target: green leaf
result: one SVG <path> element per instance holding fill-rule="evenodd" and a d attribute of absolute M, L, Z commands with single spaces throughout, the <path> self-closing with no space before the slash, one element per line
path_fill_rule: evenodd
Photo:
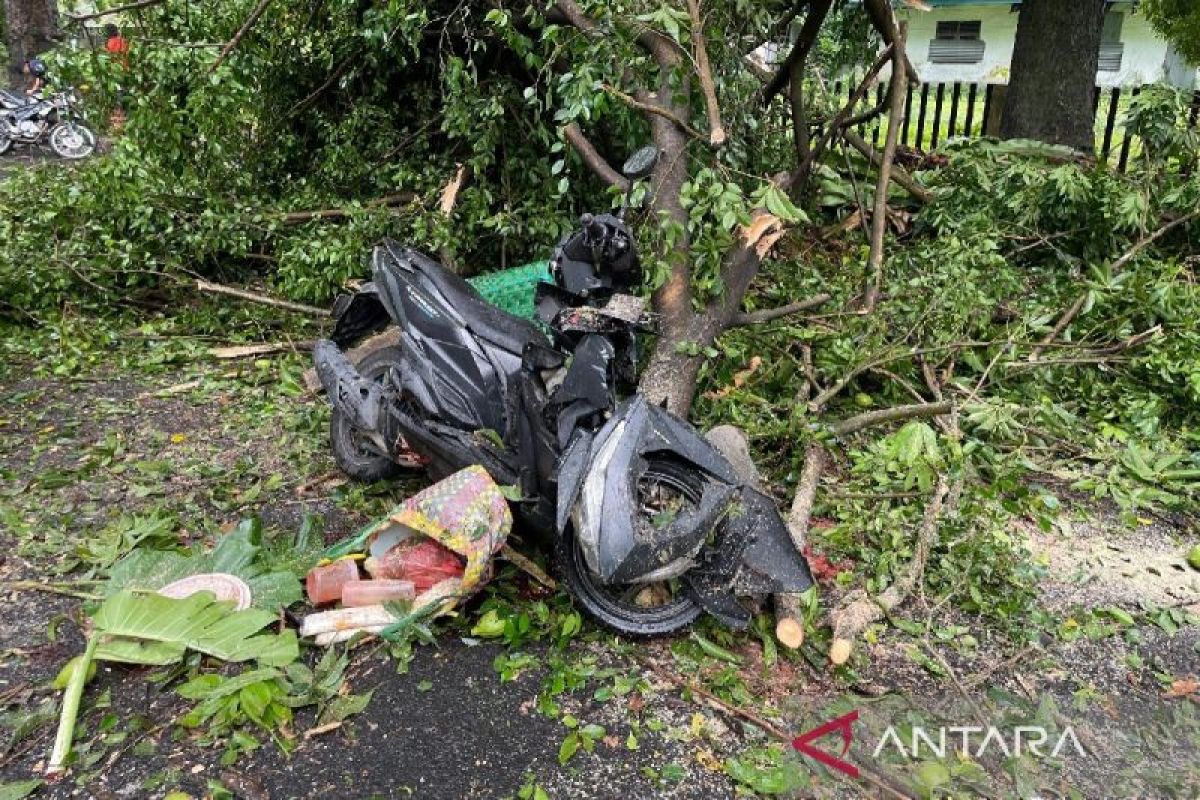
<path fill-rule="evenodd" d="M 20 800 L 28 796 L 44 784 L 43 780 L 38 779 L 26 780 L 0 784 L 0 800 Z"/>
<path fill-rule="evenodd" d="M 270 685 L 264 681 L 256 681 L 242 688 L 238 695 L 239 702 L 242 709 L 250 719 L 260 724 L 264 724 L 264 717 L 273 697 Z"/>
<path fill-rule="evenodd" d="M 254 684 L 261 684 L 279 677 L 279 671 L 271 667 L 247 671 L 229 678 L 211 674 L 200 675 L 180 686 L 176 691 L 183 697 L 189 699 L 214 699 L 228 696 Z"/>
<path fill-rule="evenodd" d="M 558 754 L 558 760 L 560 765 L 564 765 L 571 760 L 578 750 L 580 745 L 580 738 L 577 733 L 573 732 L 564 739 L 560 747 Z"/>
<path fill-rule="evenodd" d="M 145 549 L 135 550 L 115 565 L 103 590 L 106 595 L 125 589 L 154 590 L 181 578 L 202 573 L 220 572 L 232 574 L 244 580 L 251 589 L 253 606 L 273 612 L 281 606 L 286 607 L 300 600 L 302 596 L 299 580 L 292 572 L 270 571 L 264 563 L 261 541 L 261 527 L 256 520 L 244 520 L 235 530 L 223 536 L 212 551 L 190 555 L 177 552 Z"/>
<path fill-rule="evenodd" d="M 267 666 L 282 666 L 298 658 L 298 645 L 293 630 L 280 634 L 254 635 L 275 621 L 275 615 L 258 609 L 231 611 L 229 604 L 216 602 L 211 593 L 201 592 L 184 599 L 174 599 L 151 593 L 142 595 L 122 591 L 106 600 L 96 612 L 94 622 L 99 633 L 131 639 L 165 643 L 176 648 L 182 646 L 227 661 L 237 662 L 255 659 Z M 123 650 L 108 650 L 106 655 L 129 655 Z"/>
<path fill-rule="evenodd" d="M 319 724 L 326 724 L 332 722 L 340 722 L 363 711 L 369 703 L 373 694 L 373 690 L 362 694 L 339 696 L 329 703 L 321 715 Z"/>

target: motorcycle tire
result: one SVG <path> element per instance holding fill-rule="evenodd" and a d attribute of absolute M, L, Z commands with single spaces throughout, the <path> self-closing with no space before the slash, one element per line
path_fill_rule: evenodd
<path fill-rule="evenodd" d="M 85 126 L 77 122 L 59 122 L 50 130 L 48 138 L 51 149 L 62 158 L 70 160 L 77 160 L 85 158 L 95 152 L 96 142 L 95 134 Z"/>
<path fill-rule="evenodd" d="M 379 454 L 365 445 L 360 434 L 341 411 L 333 409 L 330 423 L 330 434 L 331 446 L 336 464 L 343 473 L 354 480 L 367 483 L 395 478 L 404 472 L 404 468 L 393 459 Z M 367 355 L 357 366 L 359 373 L 367 379 L 381 383 L 391 368 L 403 369 L 401 351 L 397 348 L 383 348 Z M 395 440 L 394 436 L 385 435 L 385 440 Z"/>
<path fill-rule="evenodd" d="M 4 136 L 0 136 L 0 155 L 2 155 L 10 149 L 12 145 L 12 139 Z"/>
<path fill-rule="evenodd" d="M 690 625 L 701 615 L 703 609 L 679 590 L 665 605 L 641 606 L 629 595 L 638 590 L 638 585 L 611 586 L 602 584 L 589 568 L 581 550 L 575 542 L 573 531 L 569 528 L 556 540 L 556 559 L 560 573 L 572 595 L 586 613 L 602 626 L 623 635 L 639 638 L 662 636 L 678 632 Z M 673 462 L 655 459 L 648 463 L 643 479 L 664 481 L 675 487 L 695 504 L 702 494 L 703 479 L 693 471 Z"/>

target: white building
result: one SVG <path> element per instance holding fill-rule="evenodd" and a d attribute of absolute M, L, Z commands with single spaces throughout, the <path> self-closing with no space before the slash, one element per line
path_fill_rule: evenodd
<path fill-rule="evenodd" d="M 1007 83 L 1013 50 L 1020 4 L 1005 0 L 925 0 L 933 8 L 930 12 L 901 7 L 897 14 L 908 21 L 908 55 L 925 83 L 951 82 Z M 1188 63 L 1154 31 L 1147 19 L 1137 11 L 1138 2 L 1111 2 L 1104 24 L 1097 81 L 1098 86 L 1135 86 L 1164 80 L 1185 88 L 1197 88 L 1198 70 Z"/>

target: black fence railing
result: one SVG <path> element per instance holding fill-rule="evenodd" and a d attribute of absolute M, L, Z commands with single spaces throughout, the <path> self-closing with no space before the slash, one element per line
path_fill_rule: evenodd
<path fill-rule="evenodd" d="M 905 104 L 905 120 L 900 132 L 900 144 L 925 152 L 935 149 L 948 139 L 956 137 L 970 138 L 998 134 L 999 113 L 996 105 L 1007 87 L 1001 84 L 954 82 L 950 83 L 926 83 L 908 88 Z M 1095 151 L 1099 160 L 1112 163 L 1123 173 L 1131 160 L 1140 150 L 1140 143 L 1124 127 L 1124 116 L 1131 102 L 1141 91 L 1140 87 L 1096 87 L 1093 98 L 1096 138 Z M 883 139 L 887 115 L 881 115 L 859 125 L 858 132 L 878 147 Z M 882 82 L 858 104 L 855 113 L 884 108 L 886 84 Z M 857 82 L 836 81 L 832 86 L 836 97 L 852 98 Z M 1191 128 L 1200 124 L 1200 89 L 1194 94 L 1187 122 Z"/>

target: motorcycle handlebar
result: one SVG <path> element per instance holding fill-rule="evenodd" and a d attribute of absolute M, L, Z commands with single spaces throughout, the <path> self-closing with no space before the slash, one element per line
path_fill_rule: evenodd
<path fill-rule="evenodd" d="M 586 237 L 589 242 L 598 243 L 603 241 L 607 234 L 606 226 L 589 213 L 584 213 L 580 219 L 581 225 Z"/>

